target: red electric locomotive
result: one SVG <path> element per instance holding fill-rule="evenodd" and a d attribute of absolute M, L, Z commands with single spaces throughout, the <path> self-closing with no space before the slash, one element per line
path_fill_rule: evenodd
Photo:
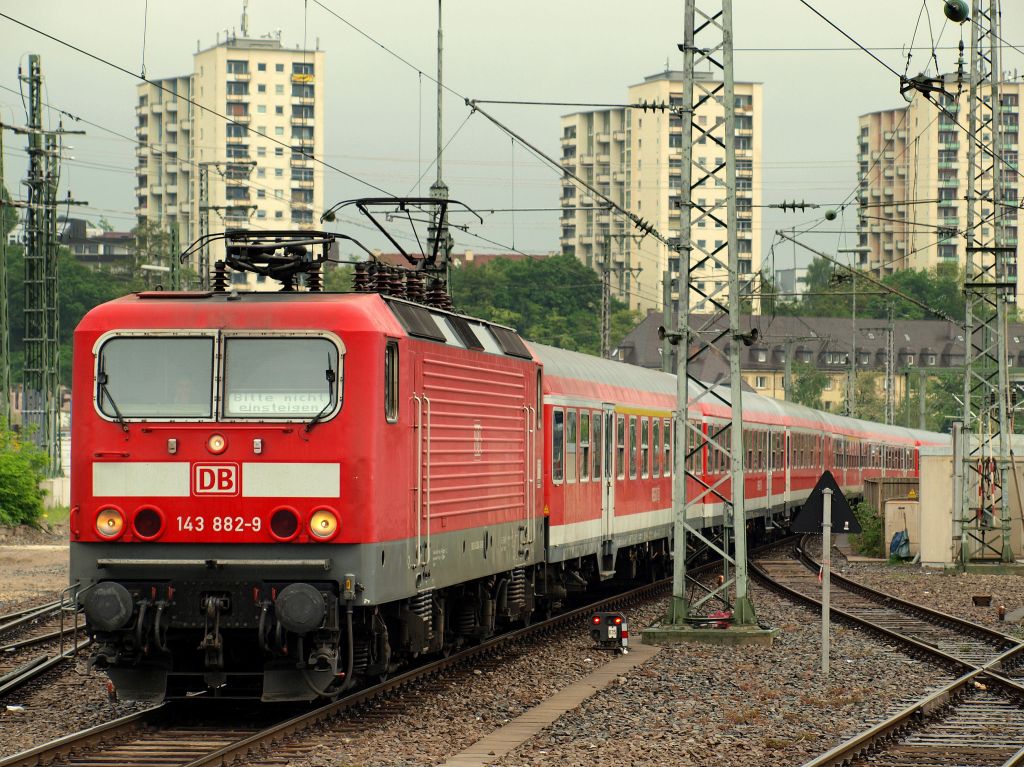
<path fill-rule="evenodd" d="M 670 555 L 673 376 L 522 341 L 513 330 L 452 312 L 443 291 L 425 287 L 418 272 L 381 271 L 373 282 L 361 266 L 354 294 L 321 293 L 318 274 L 334 236 L 317 232 L 225 234 L 227 254 L 209 292 L 145 292 L 119 299 L 90 311 L 75 331 L 72 455 L 71 572 L 94 644 L 92 663 L 108 673 L 123 697 L 149 700 L 200 693 L 295 701 L 336 694 L 359 681 L 390 673 L 421 653 L 448 651 L 552 608 L 569 592 L 613 576 L 655 575 L 665 569 Z M 746 402 L 748 510 L 752 519 L 784 515 L 805 498 L 822 467 L 842 468 L 840 480 L 852 493 L 870 472 L 916 473 L 915 444 L 941 442 L 945 437 L 843 419 L 752 395 Z M 231 270 L 251 270 L 283 282 L 282 293 L 254 293 L 231 289 Z M 688 414 L 701 430 L 718 429 L 729 409 L 709 405 Z M 717 455 L 694 454 L 689 469 L 711 480 L 725 469 Z M 722 508 L 707 500 L 700 525 L 721 525 Z"/>

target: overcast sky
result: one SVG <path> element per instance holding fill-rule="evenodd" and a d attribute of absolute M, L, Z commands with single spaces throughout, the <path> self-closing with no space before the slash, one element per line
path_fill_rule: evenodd
<path fill-rule="evenodd" d="M 763 167 L 754 170 L 766 204 L 801 198 L 824 208 L 797 214 L 768 211 L 762 233 L 766 257 L 776 228 L 814 224 L 827 208 L 849 199 L 855 186 L 857 115 L 901 105 L 898 77 L 860 51 L 798 0 L 734 0 L 736 79 L 764 82 L 765 107 Z M 682 69 L 683 0 L 582 0 L 495 2 L 445 0 L 445 84 L 467 98 L 621 103 L 629 85 L 666 68 Z M 416 185 L 434 154 L 435 89 L 431 82 L 310 0 L 251 0 L 249 7 L 251 37 L 280 29 L 285 46 L 317 45 L 326 52 L 326 161 L 394 194 L 427 193 L 434 171 Z M 242 0 L 148 0 L 148 26 L 142 1 L 0 0 L 3 12 L 135 72 L 141 72 L 144 50 L 146 75 L 157 78 L 189 73 L 197 43 L 209 47 L 219 31 L 239 28 Z M 444 175 L 453 196 L 475 208 L 556 208 L 560 189 L 558 172 L 537 161 L 479 115 L 471 116 L 460 98 L 450 95 L 444 100 L 446 139 L 458 130 L 446 154 Z M 134 135 L 135 79 L 0 17 L 0 86 L 18 90 L 17 71 L 30 52 L 42 54 L 47 102 L 128 136 Z M 945 22 L 941 0 L 856 3 L 849 0 L 810 0 L 811 5 L 901 73 L 906 69 L 906 48 L 915 43 L 909 75 L 917 74 L 928 64 L 934 34 L 942 70 L 955 70 L 957 42 L 970 40 L 970 29 Z M 96 221 L 103 215 L 119 230 L 134 225 L 134 144 L 86 125 L 89 135 L 70 138 L 74 160 L 65 164 L 61 187 L 91 204 L 78 212 Z M 321 0 L 323 4 L 424 72 L 435 72 L 437 3 L 432 0 Z M 489 213 L 475 232 L 499 243 L 498 247 L 457 233 L 456 250 L 548 252 L 558 250 L 558 213 L 552 212 Z M 577 109 L 556 107 L 492 106 L 487 108 L 522 136 L 557 158 L 560 115 Z M 813 242 L 828 249 L 853 246 L 856 217 L 852 207 Z M 378 193 L 371 188 L 327 170 L 326 202 Z M 24 139 L 5 135 L 7 186 L 25 173 Z M 1003 39 L 1024 48 L 1024 10 L 1004 1 Z M 25 118 L 20 96 L 0 89 L 0 119 L 22 125 Z M 1004 69 L 1024 71 L 1024 53 L 1007 48 Z M 775 251 L 780 268 L 794 261 L 792 245 Z"/>

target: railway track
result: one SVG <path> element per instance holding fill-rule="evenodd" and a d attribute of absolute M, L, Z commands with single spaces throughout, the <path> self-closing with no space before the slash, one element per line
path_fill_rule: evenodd
<path fill-rule="evenodd" d="M 541 637 L 585 620 L 596 610 L 621 609 L 666 594 L 672 584 L 669 578 L 599 600 L 530 626 L 507 633 L 312 710 L 255 706 L 248 711 L 200 699 L 162 704 L 82 732 L 76 733 L 0 760 L 0 767 L 24 767 L 72 762 L 77 767 L 107 767 L 111 765 L 205 767 L 209 765 L 228 765 L 241 758 L 252 767 L 281 764 L 283 757 L 298 757 L 316 745 L 296 741 L 291 737 L 327 721 L 335 721 L 400 692 L 415 692 L 415 685 L 470 663 L 487 666 L 489 658 L 499 655 L 511 645 Z M 714 563 L 690 571 L 695 575 L 715 567 Z M 781 545 L 777 542 L 754 551 L 768 551 Z M 237 722 L 240 715 L 249 718 L 246 726 Z M 282 717 L 282 711 L 290 711 L 294 716 Z"/>
<path fill-rule="evenodd" d="M 909 653 L 941 664 L 957 676 L 953 681 L 902 708 L 886 720 L 857 735 L 810 762 L 804 767 L 829 767 L 841 765 L 871 765 L 875 767 L 947 767 L 951 765 L 1021 767 L 1024 763 L 1024 644 L 991 629 L 902 600 L 840 576 L 832 576 L 832 615 L 838 620 L 866 628 L 905 648 Z M 771 559 L 752 564 L 751 571 L 768 586 L 810 606 L 822 606 L 813 594 L 819 590 L 816 576 L 818 565 L 800 544 L 797 559 Z"/>
<path fill-rule="evenodd" d="M 72 658 L 81 644 L 75 646 L 76 628 L 75 616 L 64 614 L 60 600 L 0 616 L 0 698 Z M 41 648 L 41 652 L 33 653 L 34 648 Z"/>
<path fill-rule="evenodd" d="M 199 767 L 209 765 L 227 765 L 242 757 L 250 765 L 261 765 L 261 755 L 274 743 L 274 757 L 266 756 L 266 764 L 279 764 L 282 753 L 302 751 L 302 747 L 281 746 L 284 740 L 321 723 L 338 718 L 371 702 L 388 696 L 436 676 L 507 649 L 512 644 L 539 637 L 585 620 L 594 610 L 618 609 L 664 594 L 671 582 L 666 580 L 640 587 L 505 634 L 354 693 L 329 704 L 282 719 L 279 710 L 261 706 L 251 716 L 266 717 L 268 711 L 277 711 L 274 723 L 240 727 L 237 723 L 212 724 L 209 716 L 200 716 L 194 726 L 186 723 L 195 716 L 197 700 L 182 704 L 164 704 L 58 740 L 1 760 L 0 767 L 24 767 L 50 764 L 73 755 L 73 763 L 78 767 L 119 764 Z M 234 710 L 228 714 L 236 721 L 238 713 Z"/>

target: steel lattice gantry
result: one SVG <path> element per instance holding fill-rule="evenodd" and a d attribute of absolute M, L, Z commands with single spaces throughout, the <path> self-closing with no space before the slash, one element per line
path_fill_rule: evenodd
<path fill-rule="evenodd" d="M 733 605 L 733 623 L 740 626 L 757 623 L 747 590 L 745 509 L 743 487 L 743 440 L 740 365 L 740 290 L 737 236 L 735 113 L 731 0 L 685 0 L 684 80 L 680 115 L 684 130 L 682 145 L 682 180 L 677 313 L 678 330 L 676 367 L 679 405 L 674 419 L 676 455 L 673 488 L 675 559 L 670 624 L 683 625 L 716 598 Z M 691 600 L 687 592 L 687 560 L 691 550 L 704 551 L 709 548 L 723 557 L 723 581 Z M 691 456 L 712 445 L 727 454 L 731 472 L 710 485 L 692 468 Z M 727 360 L 731 376 L 728 388 L 705 383 L 692 374 L 693 363 L 703 355 L 717 355 Z M 701 429 L 700 422 L 688 419 L 689 408 L 710 400 L 732 405 L 731 425 Z M 728 236 L 724 246 L 704 249 L 691 240 L 691 227 L 710 218 L 714 225 L 727 227 Z M 693 142 L 702 139 L 724 149 L 726 163 L 710 169 L 694 164 Z M 722 537 L 716 539 L 691 523 L 702 525 L 705 504 L 723 507 Z M 716 309 L 708 325 L 690 326 L 690 305 L 707 301 Z M 728 275 L 728 283 L 717 282 L 710 294 L 702 292 L 692 276 L 706 271 Z M 700 126 L 694 112 L 709 101 L 721 103 L 723 116 Z M 729 315 L 728 331 L 715 321 L 723 315 Z M 710 187 L 725 187 L 724 195 L 710 194 Z M 706 193 L 706 204 L 695 198 L 694 191 Z M 687 499 L 687 486 L 697 491 Z M 735 600 L 728 598 L 734 588 Z M 711 77 L 702 73 L 708 67 Z"/>
<path fill-rule="evenodd" d="M 1009 387 L 1006 337 L 1007 302 L 1016 292 L 1016 247 L 1006 246 L 1007 217 L 1015 217 L 1016 200 L 1008 200 L 1003 156 L 1009 139 L 1001 114 L 1000 81 L 1000 0 L 974 0 L 972 20 L 969 136 L 964 137 L 968 142 L 968 170 L 965 291 L 966 299 L 966 371 L 964 387 L 964 444 L 959 523 L 960 562 L 963 566 L 972 559 L 998 558 L 1005 562 L 1012 561 L 1009 498 L 1006 492 L 1010 457 Z"/>
<path fill-rule="evenodd" d="M 51 447 L 47 401 L 49 352 L 48 333 L 48 275 L 52 268 L 48 261 L 49 229 L 46 210 L 48 190 L 46 152 L 41 117 L 41 68 L 39 56 L 31 55 L 28 61 L 28 74 L 22 78 L 28 85 L 28 139 L 29 167 L 26 182 L 28 197 L 25 227 L 26 235 L 24 289 L 24 355 L 23 374 L 24 386 L 22 410 L 23 427 L 36 444 L 46 449 Z M 48 449 L 51 459 L 59 455 L 59 450 Z"/>

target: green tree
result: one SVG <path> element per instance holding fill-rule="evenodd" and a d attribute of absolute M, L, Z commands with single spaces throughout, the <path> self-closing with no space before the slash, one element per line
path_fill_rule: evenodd
<path fill-rule="evenodd" d="M 40 487 L 48 461 L 47 456 L 29 441 L 21 439 L 18 434 L 10 430 L 5 422 L 0 421 L 0 525 L 34 524 L 42 514 L 44 494 Z"/>
<path fill-rule="evenodd" d="M 807 291 L 799 300 L 787 302 L 777 301 L 774 313 L 794 316 L 850 317 L 853 313 L 853 293 L 856 288 L 856 313 L 859 318 L 887 318 L 891 302 L 895 319 L 933 319 L 939 316 L 884 290 L 864 279 L 819 258 L 808 266 Z M 963 273 L 956 264 L 941 264 L 932 270 L 900 270 L 882 279 L 883 285 L 915 298 L 927 306 L 954 318 L 962 318 L 965 313 L 963 290 Z"/>
<path fill-rule="evenodd" d="M 352 285 L 353 267 L 346 265 L 326 265 L 323 271 L 323 290 L 327 292 L 348 292 L 352 290 Z"/>
<path fill-rule="evenodd" d="M 809 363 L 793 363 L 793 402 L 817 409 L 823 409 L 821 395 L 827 385 L 829 378 L 827 374 Z"/>
<path fill-rule="evenodd" d="M 854 417 L 864 420 L 885 423 L 885 403 L 884 388 L 879 388 L 884 385 L 884 375 L 880 373 L 859 371 L 856 376 L 856 398 L 854 410 Z"/>
<path fill-rule="evenodd" d="M 18 223 L 18 216 L 17 209 L 7 204 L 0 204 L 0 233 L 5 239 Z M 0 202 L 7 203 L 12 199 L 6 186 L 0 185 Z"/>
<path fill-rule="evenodd" d="M 132 272 L 141 264 L 170 266 L 170 259 L 177 257 L 177 254 L 171 252 L 172 248 L 171 234 L 169 230 L 162 228 L 157 222 L 146 220 L 139 223 L 132 231 L 134 239 L 133 246 L 134 260 Z"/>
<path fill-rule="evenodd" d="M 458 310 L 467 314 L 514 327 L 522 336 L 537 342 L 594 354 L 600 352 L 601 286 L 599 276 L 572 256 L 561 255 L 534 259 L 495 259 L 482 265 L 466 265 L 452 272 L 453 300 Z M 621 302 L 613 298 L 611 322 L 613 347 L 639 321 L 637 315 Z"/>
<path fill-rule="evenodd" d="M 61 361 L 60 379 L 62 384 L 70 385 L 71 342 L 74 329 L 88 311 L 106 301 L 143 289 L 141 280 L 132 276 L 111 273 L 102 269 L 93 271 L 76 260 L 67 249 L 61 248 L 58 255 L 58 284 L 60 357 Z M 11 328 L 12 374 L 16 381 L 21 375 L 24 352 L 24 291 L 19 288 L 24 282 L 24 252 L 21 246 L 7 247 L 9 302 L 9 316 Z"/>

